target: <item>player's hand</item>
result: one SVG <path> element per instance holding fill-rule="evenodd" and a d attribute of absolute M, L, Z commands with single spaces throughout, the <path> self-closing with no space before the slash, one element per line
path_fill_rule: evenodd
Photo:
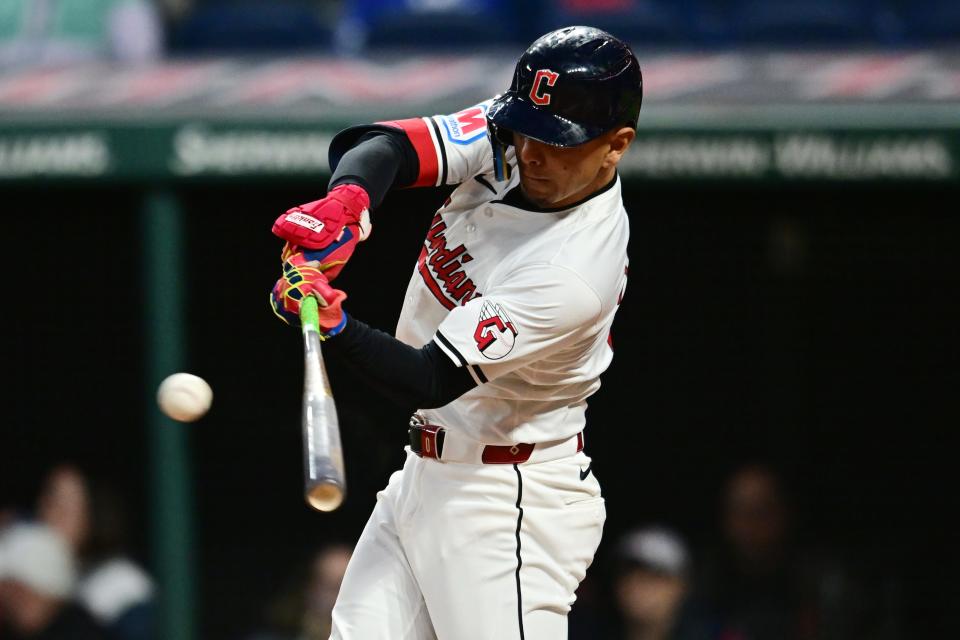
<path fill-rule="evenodd" d="M 324 274 L 328 282 L 337 277 L 354 251 L 357 243 L 356 225 L 344 228 L 342 237 L 340 241 L 324 249 L 312 250 L 298 246 L 285 243 L 281 251 L 281 261 L 284 265 L 292 259 L 300 263 L 310 263 L 315 264 L 316 268 Z"/>
<path fill-rule="evenodd" d="M 356 185 L 349 184 L 336 187 L 323 199 L 292 208 L 278 218 L 273 225 L 273 233 L 286 241 L 281 257 L 284 262 L 294 253 L 299 251 L 305 253 L 305 261 L 318 261 L 320 270 L 324 272 L 330 282 L 334 280 L 352 255 L 358 242 L 365 240 L 369 235 L 371 228 L 368 209 L 369 198 L 365 190 Z"/>
<path fill-rule="evenodd" d="M 291 245 L 313 250 L 326 250 L 339 253 L 343 263 L 348 259 L 356 243 L 369 237 L 372 227 L 369 218 L 369 196 L 363 188 L 354 184 L 342 184 L 330 191 L 325 198 L 294 207 L 277 218 L 272 228 L 273 233 Z"/>
<path fill-rule="evenodd" d="M 307 296 L 314 296 L 318 302 L 318 315 L 321 334 L 325 338 L 338 334 L 346 324 L 346 315 L 341 305 L 346 296 L 344 292 L 331 287 L 328 280 L 315 261 L 304 260 L 302 254 L 295 254 L 284 262 L 283 273 L 274 286 L 270 295 L 271 306 L 276 316 L 288 324 L 300 326 L 300 308 L 302 300 Z"/>

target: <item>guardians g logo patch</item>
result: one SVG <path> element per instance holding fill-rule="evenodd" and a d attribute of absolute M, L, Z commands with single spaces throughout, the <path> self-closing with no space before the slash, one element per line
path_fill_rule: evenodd
<path fill-rule="evenodd" d="M 507 314 L 499 304 L 485 300 L 481 308 L 479 319 L 474 335 L 478 349 L 484 357 L 493 360 L 497 360 L 506 356 L 514 347 L 518 331 Z"/>

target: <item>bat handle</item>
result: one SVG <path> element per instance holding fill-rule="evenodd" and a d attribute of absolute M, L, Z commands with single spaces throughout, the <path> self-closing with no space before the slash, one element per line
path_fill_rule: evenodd
<path fill-rule="evenodd" d="M 319 325 L 318 302 L 316 298 L 312 295 L 308 295 L 301 301 L 300 312 L 300 318 L 304 333 L 306 333 L 311 330 L 315 331 L 319 334 Z"/>

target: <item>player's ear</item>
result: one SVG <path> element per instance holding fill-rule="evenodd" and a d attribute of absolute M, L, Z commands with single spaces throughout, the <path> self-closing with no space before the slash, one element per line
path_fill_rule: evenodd
<path fill-rule="evenodd" d="M 631 127 L 623 127 L 609 133 L 609 142 L 610 148 L 604 160 L 604 166 L 607 168 L 616 166 L 636 136 L 636 131 Z"/>

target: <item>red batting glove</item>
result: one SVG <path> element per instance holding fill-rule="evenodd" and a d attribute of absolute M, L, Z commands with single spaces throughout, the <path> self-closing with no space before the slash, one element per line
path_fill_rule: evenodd
<path fill-rule="evenodd" d="M 285 262 L 295 257 L 301 262 L 315 263 L 317 268 L 325 275 L 327 280 L 331 281 L 337 277 L 353 253 L 360 238 L 360 231 L 358 225 L 353 224 L 343 228 L 340 237 L 337 241 L 323 249 L 312 250 L 285 243 L 281 253 L 281 261 Z"/>
<path fill-rule="evenodd" d="M 271 306 L 275 314 L 283 321 L 296 326 L 300 325 L 300 308 L 302 300 L 307 296 L 312 295 L 317 299 L 319 325 L 324 338 L 338 334 L 346 326 L 346 315 L 341 306 L 346 297 L 345 292 L 332 288 L 323 272 L 318 268 L 315 262 L 305 262 L 301 254 L 296 254 L 285 260 L 283 274 L 274 286 L 270 296 Z"/>
<path fill-rule="evenodd" d="M 371 229 L 369 218 L 370 197 L 363 188 L 355 184 L 342 184 L 330 191 L 325 198 L 294 207 L 276 219 L 271 231 L 277 236 L 291 244 L 311 249 L 325 249 L 340 239 L 343 229 L 351 225 L 356 225 L 360 231 L 358 241 L 365 240 Z"/>

